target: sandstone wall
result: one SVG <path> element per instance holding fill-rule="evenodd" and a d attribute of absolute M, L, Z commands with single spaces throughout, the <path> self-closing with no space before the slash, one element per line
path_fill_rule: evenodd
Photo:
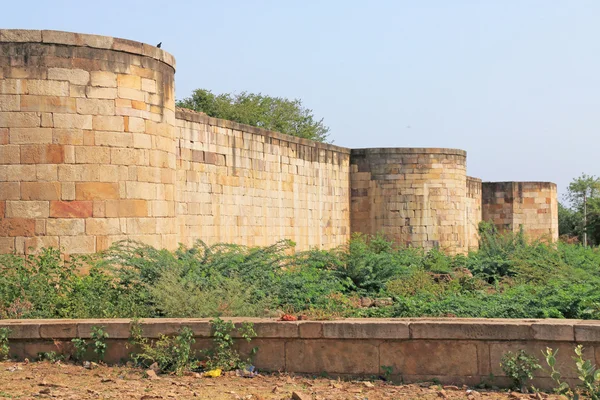
<path fill-rule="evenodd" d="M 168 54 L 154 47 L 121 39 L 51 31 L 19 31 L 3 30 L 0 36 L 0 250 L 22 253 L 27 249 L 48 246 L 59 247 L 68 253 L 90 253 L 104 249 L 113 241 L 124 238 L 139 239 L 158 247 L 176 247 L 177 229 L 175 214 L 175 172 L 176 162 L 174 128 L 174 59 Z"/>
<path fill-rule="evenodd" d="M 382 148 L 384 149 L 360 149 L 351 151 L 351 231 L 372 234 L 380 232 L 402 245 L 423 247 L 429 249 L 438 247 L 450 253 L 465 253 L 469 240 L 466 233 L 466 151 L 451 149 Z"/>
<path fill-rule="evenodd" d="M 346 243 L 349 237 L 349 149 L 315 142 L 207 116 L 200 113 L 178 110 L 176 134 L 179 139 L 177 166 L 177 207 L 180 241 L 189 245 L 200 239 L 210 244 L 220 242 L 266 246 L 283 239 L 290 239 L 297 243 L 297 249 L 330 248 Z"/>
<path fill-rule="evenodd" d="M 482 183 L 481 179 L 471 177 L 467 177 L 466 184 L 467 184 L 466 191 L 467 200 L 466 198 L 466 230 L 465 234 L 468 242 L 468 248 L 475 251 L 479 245 L 479 236 L 478 232 L 480 223 L 482 219 Z"/>
<path fill-rule="evenodd" d="M 383 366 L 392 366 L 392 379 L 407 382 L 426 381 L 436 379 L 445 384 L 459 384 L 477 385 L 494 375 L 493 385 L 508 387 L 512 383 L 501 369 L 500 360 L 507 351 L 515 352 L 521 349 L 538 358 L 540 365 L 546 365 L 541 352 L 548 348 L 559 349 L 556 366 L 567 380 L 578 385 L 577 374 L 572 358 L 576 344 L 584 345 L 584 358 L 596 364 L 600 364 L 600 321 L 563 320 L 439 319 L 379 319 L 283 322 L 265 319 L 244 319 L 253 322 L 257 337 L 248 343 L 233 332 L 242 353 L 248 354 L 251 348 L 259 347 L 253 362 L 259 370 L 319 374 L 325 372 L 331 375 L 352 376 L 384 375 Z M 125 319 L 113 320 L 2 320 L 0 326 L 11 329 L 9 337 L 10 355 L 22 359 L 34 359 L 39 352 L 73 353 L 71 339 L 78 337 L 89 339 L 92 326 L 103 326 L 109 335 L 105 360 L 110 363 L 125 362 L 132 350 L 128 344 L 131 321 Z M 205 349 L 213 345 L 210 322 L 206 319 L 141 319 L 142 335 L 156 340 L 160 334 L 173 335 L 185 325 L 194 332 L 196 350 Z M 552 388 L 553 384 L 546 369 L 536 371 L 532 384 L 541 388 Z M 238 325 L 242 319 L 233 319 Z"/>
<path fill-rule="evenodd" d="M 483 220 L 492 222 L 501 231 L 519 232 L 522 226 L 524 231 L 531 239 L 544 239 L 555 242 L 558 238 L 558 215 L 557 188 L 555 184 L 546 182 L 484 182 L 482 186 L 482 212 Z"/>
<path fill-rule="evenodd" d="M 105 249 L 114 241 L 129 238 L 160 248 L 174 249 L 180 241 L 189 246 L 199 239 L 208 243 L 227 242 L 248 245 L 270 245 L 283 238 L 297 242 L 297 249 L 330 248 L 346 243 L 351 231 L 371 234 L 382 233 L 402 245 L 440 248 L 450 253 L 462 253 L 477 246 L 477 225 L 482 216 L 504 229 L 517 230 L 521 224 L 531 236 L 556 240 L 558 231 L 556 185 L 548 183 L 499 183 L 482 185 L 478 179 L 466 177 L 466 153 L 458 149 L 348 149 L 284 135 L 174 108 L 174 57 L 155 47 L 123 39 L 54 31 L 0 30 L 0 251 L 21 254 L 44 247 L 58 247 L 66 253 L 91 253 Z"/>

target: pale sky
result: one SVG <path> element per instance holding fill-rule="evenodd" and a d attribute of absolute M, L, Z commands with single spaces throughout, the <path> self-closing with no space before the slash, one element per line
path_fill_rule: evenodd
<path fill-rule="evenodd" d="M 583 172 L 599 176 L 600 76 L 600 0 L 482 0 L 354 1 L 346 0 L 260 1 L 159 1 L 151 0 L 53 1 L 31 0 L 18 2 L 3 0 L 0 12 L 0 28 L 49 29 L 106 35 L 154 44 L 163 41 L 163 49 L 173 54 L 177 60 L 176 93 L 178 100 L 189 95 L 194 88 L 205 88 L 217 93 L 247 91 L 299 99 L 331 128 L 330 138 L 337 145 L 353 148 L 374 147 L 448 147 L 468 150 L 468 174 L 489 181 L 555 181 L 562 193 L 570 180 Z"/>

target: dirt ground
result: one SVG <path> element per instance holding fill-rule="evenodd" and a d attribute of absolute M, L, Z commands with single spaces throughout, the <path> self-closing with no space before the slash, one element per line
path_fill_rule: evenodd
<path fill-rule="evenodd" d="M 204 378 L 196 374 L 180 377 L 163 375 L 153 379 L 148 378 L 142 370 L 125 367 L 110 367 L 99 365 L 89 369 L 79 365 L 47 362 L 28 363 L 0 362 L 0 399 L 34 399 L 45 398 L 68 399 L 208 399 L 247 400 L 287 399 L 306 400 L 347 399 L 366 400 L 389 399 L 521 399 L 555 399 L 559 397 L 544 394 L 526 395 L 504 392 L 480 390 L 473 391 L 465 387 L 441 386 L 430 383 L 395 385 L 381 381 L 348 381 L 281 374 L 259 375 L 253 378 L 246 378 L 228 375 L 216 378 Z"/>

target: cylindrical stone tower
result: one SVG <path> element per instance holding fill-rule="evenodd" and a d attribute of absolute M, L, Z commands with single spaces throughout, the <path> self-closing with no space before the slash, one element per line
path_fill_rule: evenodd
<path fill-rule="evenodd" d="M 66 253 L 90 253 L 105 249 L 113 242 L 127 237 L 159 247 L 173 248 L 177 245 L 174 190 L 176 160 L 174 130 L 175 111 L 174 98 L 174 60 L 171 55 L 153 46 L 117 38 L 51 31 L 0 30 L 0 252 L 25 253 L 29 248 L 58 247 Z"/>
<path fill-rule="evenodd" d="M 372 234 L 382 233 L 399 244 L 429 249 L 438 247 L 449 253 L 463 253 L 467 251 L 469 241 L 466 235 L 466 152 L 462 150 L 448 149 L 402 148 L 380 148 L 351 150 L 351 231 Z"/>

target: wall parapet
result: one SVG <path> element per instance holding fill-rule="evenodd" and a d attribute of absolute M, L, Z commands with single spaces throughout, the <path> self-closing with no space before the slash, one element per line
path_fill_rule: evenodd
<path fill-rule="evenodd" d="M 215 126 L 222 128 L 231 129 L 259 135 L 265 137 L 290 143 L 294 143 L 306 146 L 337 152 L 344 154 L 350 154 L 351 149 L 330 144 L 293 136 L 262 128 L 213 117 L 208 116 L 207 114 L 181 108 L 177 108 L 176 113 L 176 119 Z"/>
<path fill-rule="evenodd" d="M 255 346 L 260 348 L 253 363 L 261 370 L 303 373 L 328 373 L 333 375 L 354 376 L 383 374 L 383 366 L 392 367 L 396 378 L 409 382 L 432 379 L 447 383 L 476 385 L 493 374 L 496 378 L 494 384 L 501 386 L 511 384 L 499 365 L 504 352 L 522 349 L 535 356 L 544 364 L 542 352 L 547 347 L 560 350 L 557 365 L 567 379 L 574 380 L 578 376 L 571 358 L 575 345 L 585 345 L 584 358 L 600 364 L 600 321 L 540 319 L 433 319 L 425 318 L 403 319 L 351 319 L 332 321 L 307 321 L 285 322 L 268 319 L 240 318 L 224 318 L 239 324 L 244 321 L 253 322 L 257 337 L 250 343 L 240 339 L 240 352 L 245 353 Z M 107 362 L 116 363 L 126 361 L 130 351 L 127 347 L 132 319 L 83 319 L 79 320 L 1 320 L 0 327 L 12 330 L 9 336 L 10 354 L 19 358 L 33 358 L 40 352 L 63 350 L 70 354 L 70 340 L 77 337 L 89 338 L 93 326 L 103 326 L 109 335 L 106 357 Z M 197 348 L 206 348 L 212 345 L 210 320 L 206 319 L 141 319 L 140 324 L 144 338 L 157 339 L 161 334 L 174 335 L 184 326 L 193 330 Z M 538 371 L 533 383 L 536 387 L 551 388 L 553 383 L 546 372 Z M 240 338 L 240 333 L 234 332 L 233 337 Z"/>
<path fill-rule="evenodd" d="M 143 43 L 130 40 L 105 36 L 50 30 L 32 30 L 10 29 L 0 29 L 0 43 L 36 43 L 65 45 L 119 51 L 153 58 L 166 64 L 175 69 L 176 65 L 174 56 L 167 52 L 154 46 Z"/>

